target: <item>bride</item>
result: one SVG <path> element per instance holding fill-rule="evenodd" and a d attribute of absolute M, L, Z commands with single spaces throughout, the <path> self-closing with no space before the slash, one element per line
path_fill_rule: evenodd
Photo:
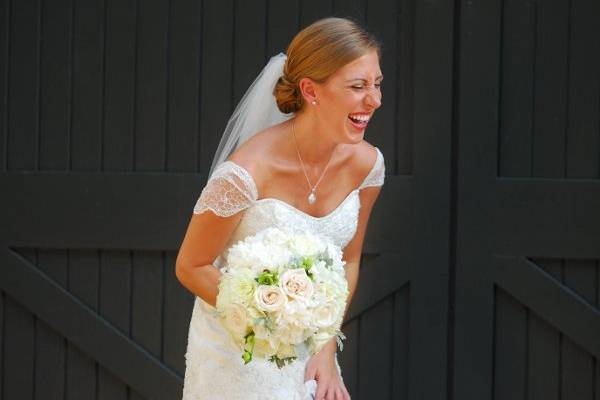
<path fill-rule="evenodd" d="M 183 399 L 279 399 L 350 399 L 337 359 L 335 337 L 317 354 L 301 353 L 296 361 L 280 369 L 266 359 L 256 359 L 245 366 L 239 351 L 214 313 L 221 267 L 226 264 L 227 250 L 232 244 L 267 227 L 299 227 L 327 236 L 343 250 L 349 290 L 348 305 L 357 285 L 363 241 L 370 214 L 384 181 L 385 170 L 382 152 L 364 140 L 365 129 L 374 112 L 381 104 L 380 46 L 374 37 L 352 21 L 342 18 L 324 18 L 305 28 L 294 37 L 286 52 L 273 57 L 246 93 L 229 121 L 214 159 L 209 178 L 198 199 L 176 260 L 176 274 L 180 282 L 196 296 L 189 328 L 183 395 Z"/>

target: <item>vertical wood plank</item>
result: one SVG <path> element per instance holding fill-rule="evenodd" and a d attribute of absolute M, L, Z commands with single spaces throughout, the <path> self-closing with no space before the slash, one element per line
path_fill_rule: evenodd
<path fill-rule="evenodd" d="M 100 268 L 99 295 L 99 314 L 125 335 L 130 336 L 130 316 L 131 276 L 131 261 L 129 251 L 103 250 L 100 254 L 101 259 Z M 124 383 L 103 367 L 98 368 L 98 399 L 127 399 L 127 388 Z M 107 353 L 113 350 L 106 349 Z"/>
<path fill-rule="evenodd" d="M 234 106 L 232 100 L 232 88 L 233 22 L 231 16 L 233 12 L 233 0 L 226 0 L 218 2 L 205 2 L 203 6 L 202 31 L 203 42 L 202 53 L 201 97 L 200 112 L 200 165 L 199 170 L 208 173 L 211 164 L 220 139 Z"/>
<path fill-rule="evenodd" d="M 10 61 L 9 56 L 11 23 L 10 16 L 10 0 L 0 0 L 0 172 L 6 171 L 7 163 L 8 118 L 9 90 L 9 71 Z M 0 394 L 2 389 L 0 384 Z"/>
<path fill-rule="evenodd" d="M 36 328 L 36 351 L 35 388 L 36 386 L 35 398 L 40 400 L 44 399 L 64 399 L 65 391 L 64 383 L 65 379 L 66 347 L 64 338 L 42 321 L 38 320 Z M 39 252 L 38 259 L 38 268 L 50 277 L 56 282 L 65 288 L 67 287 L 67 253 L 63 250 L 44 250 Z"/>
<path fill-rule="evenodd" d="M 527 400 L 559 400 L 560 362 L 560 353 L 561 333 L 541 319 L 534 313 L 530 313 L 529 323 L 528 344 Z M 560 260 L 534 260 L 534 262 L 559 281 L 562 281 L 562 264 Z"/>
<path fill-rule="evenodd" d="M 537 3 L 537 22 L 535 58 L 535 75 L 533 145 L 533 152 L 532 177 L 560 177 L 564 175 L 565 161 L 565 150 L 564 145 L 567 120 L 567 77 L 569 44 L 567 40 L 569 27 L 569 3 L 561 0 L 552 0 Z"/>
<path fill-rule="evenodd" d="M 360 332 L 359 327 L 360 325 L 358 317 L 345 323 L 342 329 L 346 337 L 343 351 L 339 352 L 338 349 L 338 361 L 342 372 L 342 376 L 345 385 L 350 394 L 351 398 L 355 398 L 355 394 L 357 394 L 357 390 L 359 379 L 358 369 L 359 361 L 359 336 Z"/>
<path fill-rule="evenodd" d="M 40 29 L 38 15 L 39 11 L 39 1 L 35 0 L 19 2 L 19 7 L 11 6 L 10 27 L 10 56 L 8 61 L 10 73 L 7 122 L 8 128 L 8 141 L 7 156 L 8 170 L 33 170 L 37 169 L 39 91 L 39 39 Z"/>
<path fill-rule="evenodd" d="M 359 369 L 358 399 L 370 399 L 374 398 L 383 399 L 391 398 L 392 383 L 391 379 L 392 365 L 391 355 L 389 351 L 391 347 L 392 332 L 393 300 L 390 296 L 360 316 L 359 355 L 360 360 Z"/>
<path fill-rule="evenodd" d="M 409 382 L 408 378 L 409 374 L 410 332 L 409 326 L 410 316 L 410 286 L 402 287 L 394 294 L 393 311 L 393 340 L 391 348 L 392 356 L 392 399 L 401 399 L 408 398 L 408 394 Z"/>
<path fill-rule="evenodd" d="M 494 376 L 494 400 L 525 400 L 526 390 L 527 327 L 528 311 L 524 306 L 502 290 L 497 289 L 495 309 L 496 319 L 495 323 Z"/>
<path fill-rule="evenodd" d="M 99 262 L 98 252 L 89 250 L 70 250 L 69 255 L 68 280 L 68 288 L 71 293 L 76 296 L 88 307 L 97 312 L 98 308 Z M 70 342 L 67 348 L 67 383 L 66 390 L 68 399 L 95 399 L 97 391 L 97 362 Z"/>
<path fill-rule="evenodd" d="M 592 399 L 594 387 L 594 359 L 587 351 L 576 344 L 564 334 L 561 349 L 562 370 L 560 398 L 565 400 L 586 399 Z M 564 284 L 593 305 L 596 295 L 595 280 L 595 275 L 596 271 L 592 262 L 585 260 L 569 260 L 565 262 L 564 279 Z"/>
<path fill-rule="evenodd" d="M 162 309 L 164 301 L 163 284 L 164 279 L 161 253 L 134 251 L 133 256 L 132 279 L 132 297 L 131 334 L 133 339 L 157 358 L 162 358 L 162 320 L 163 316 Z"/>
<path fill-rule="evenodd" d="M 168 91 L 167 72 L 168 59 L 167 54 L 167 42 L 169 26 L 169 6 L 167 0 L 163 0 L 155 2 L 138 2 L 137 63 L 136 109 L 135 152 L 135 170 L 152 171 L 165 171 L 165 160 L 166 132 L 168 113 L 166 100 Z"/>
<path fill-rule="evenodd" d="M 600 34 L 598 30 L 598 22 L 600 18 L 600 2 L 592 0 L 576 0 L 572 2 L 571 17 L 569 72 L 568 121 L 568 131 L 566 145 L 567 169 L 566 173 L 567 177 L 578 178 L 600 178 L 600 153 L 598 149 L 600 145 L 600 52 L 590 50 L 596 48 Z"/>
<path fill-rule="evenodd" d="M 102 133 L 103 141 L 103 156 L 102 163 L 104 171 L 131 171 L 133 167 L 133 145 L 135 125 L 134 109 L 136 92 L 136 44 L 137 12 L 135 0 L 107 0 L 106 11 L 106 32 L 105 39 L 106 43 L 104 83 L 105 90 L 103 107 L 104 111 L 104 129 Z"/>
<path fill-rule="evenodd" d="M 39 168 L 42 170 L 65 171 L 69 169 L 70 85 L 69 66 L 71 62 L 72 1 L 68 0 L 59 0 L 51 3 L 43 1 L 42 30 L 43 39 L 41 51 L 40 130 L 40 163 Z"/>
<path fill-rule="evenodd" d="M 307 26 L 320 19 L 330 16 L 333 12 L 333 0 L 300 0 L 300 23 L 302 28 Z"/>
<path fill-rule="evenodd" d="M 267 56 L 272 56 L 280 52 L 286 53 L 287 47 L 300 28 L 299 16 L 300 14 L 300 0 L 292 2 L 268 1 L 267 20 L 268 27 L 267 36 Z"/>
<path fill-rule="evenodd" d="M 4 319 L 5 323 L 4 330 L 4 357 L 3 361 L 5 367 L 3 380 L 4 384 L 3 392 L 6 400 L 17 399 L 33 399 L 34 387 L 35 331 L 35 317 L 26 309 L 20 304 L 13 299 L 7 296 L 5 299 Z"/>
<path fill-rule="evenodd" d="M 536 11 L 535 4 L 529 1 L 507 0 L 504 3 L 503 15 L 501 60 L 502 64 L 502 81 L 501 92 L 498 161 L 498 175 L 503 176 L 529 176 L 531 169 L 532 132 L 533 124 L 534 87 L 536 28 Z"/>
<path fill-rule="evenodd" d="M 70 141 L 71 155 L 70 153 L 71 167 L 74 170 L 97 171 L 101 169 L 101 138 L 103 120 L 104 72 L 103 64 L 105 27 L 104 14 L 104 3 L 95 0 L 74 1 L 75 14 L 73 43 L 72 108 L 72 125 Z"/>
<path fill-rule="evenodd" d="M 382 83 L 382 106 L 376 111 L 365 135 L 365 139 L 380 148 L 395 149 L 397 130 L 397 83 L 398 73 L 397 69 L 398 31 L 398 17 L 397 3 L 384 0 L 368 1 L 366 18 L 369 30 L 373 31 L 382 45 L 382 56 L 380 62 L 380 66 L 384 79 Z M 395 155 L 391 150 L 385 161 L 389 160 L 391 166 L 396 164 Z"/>
<path fill-rule="evenodd" d="M 395 147 L 396 155 L 396 166 L 389 164 L 390 173 L 410 175 L 413 170 L 414 112 L 414 81 L 413 77 L 415 62 L 414 58 L 415 26 L 415 0 L 399 0 L 397 23 L 398 38 L 396 67 L 397 75 L 396 80 L 397 102 L 396 143 Z M 388 94 L 394 89 L 388 87 L 388 82 L 384 82 Z"/>
<path fill-rule="evenodd" d="M 198 157 L 199 128 L 198 124 L 199 106 L 199 78 L 201 39 L 199 33 L 201 25 L 201 8 L 202 2 L 194 0 L 178 0 L 171 3 L 169 58 L 170 62 L 168 67 L 169 77 L 169 95 L 168 102 L 169 115 L 168 124 L 167 167 L 169 171 L 195 171 Z"/>

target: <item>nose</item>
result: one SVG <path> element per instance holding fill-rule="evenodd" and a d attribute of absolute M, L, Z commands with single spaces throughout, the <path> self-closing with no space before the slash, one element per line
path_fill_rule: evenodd
<path fill-rule="evenodd" d="M 369 90 L 366 96 L 365 97 L 365 101 L 369 106 L 374 108 L 375 109 L 380 107 L 381 105 L 381 92 L 378 90 Z"/>

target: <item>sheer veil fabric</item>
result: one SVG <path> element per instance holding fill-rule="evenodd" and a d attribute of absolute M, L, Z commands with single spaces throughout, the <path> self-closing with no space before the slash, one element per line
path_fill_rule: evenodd
<path fill-rule="evenodd" d="M 272 57 L 248 89 L 236 107 L 227 124 L 214 157 L 209 174 L 211 176 L 218 165 L 225 161 L 234 150 L 255 134 L 264 129 L 289 119 L 293 117 L 293 113 L 285 114 L 278 109 L 273 93 L 277 81 L 283 73 L 283 67 L 287 58 L 286 54 L 280 53 Z"/>

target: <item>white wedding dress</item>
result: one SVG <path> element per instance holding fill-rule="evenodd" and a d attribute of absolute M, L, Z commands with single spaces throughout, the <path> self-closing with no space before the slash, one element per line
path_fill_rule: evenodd
<path fill-rule="evenodd" d="M 264 359 L 254 358 L 247 366 L 242 362 L 241 353 L 222 326 L 215 314 L 215 308 L 196 296 L 189 328 L 183 394 L 183 400 L 301 400 L 312 399 L 315 385 L 306 385 L 304 381 L 305 366 L 308 356 L 305 348 L 296 361 L 279 369 L 275 364 Z M 305 229 L 326 236 L 343 249 L 356 233 L 360 204 L 359 191 L 366 187 L 383 185 L 385 173 L 384 158 L 379 149 L 375 147 L 377 155 L 376 161 L 359 187 L 354 190 L 331 212 L 325 216 L 317 217 L 304 213 L 285 202 L 274 198 L 259 199 L 255 183 L 247 170 L 232 161 L 227 160 L 219 165 L 209 179 L 194 208 L 195 214 L 210 210 L 221 216 L 229 216 L 244 210 L 244 214 L 221 255 L 215 260 L 214 265 L 220 268 L 226 264 L 226 251 L 232 244 L 267 227 L 276 227 L 283 229 L 291 227 Z"/>

